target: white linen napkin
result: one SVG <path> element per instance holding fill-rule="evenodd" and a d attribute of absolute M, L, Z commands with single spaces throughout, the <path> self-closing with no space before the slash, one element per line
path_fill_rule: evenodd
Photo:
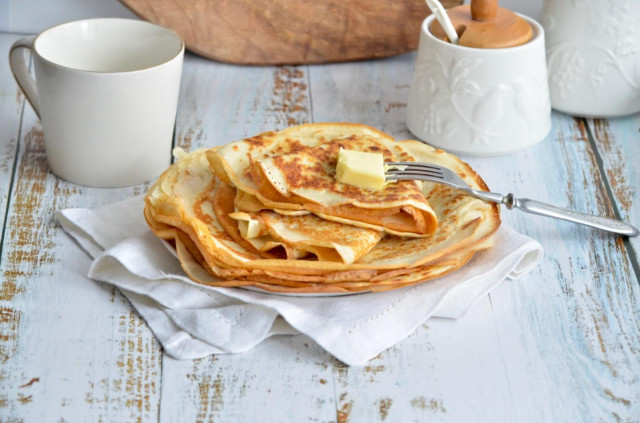
<path fill-rule="evenodd" d="M 538 242 L 503 225 L 496 234 L 494 247 L 478 254 L 465 266 L 452 274 L 426 283 L 391 291 L 344 296 L 320 297 L 275 295 L 238 288 L 215 288 L 196 284 L 185 276 L 177 259 L 149 229 L 144 219 L 142 196 L 94 209 L 68 209 L 57 212 L 56 216 L 63 229 L 76 240 L 94 260 L 88 272 L 89 278 L 117 286 L 145 320 L 168 354 L 179 359 L 194 359 L 212 354 L 237 353 L 250 349 L 271 335 L 304 333 L 340 360 L 349 365 L 361 365 L 406 337 L 431 316 L 456 319 L 462 317 L 472 305 L 505 279 L 514 279 L 530 271 L 542 260 L 542 247 Z"/>

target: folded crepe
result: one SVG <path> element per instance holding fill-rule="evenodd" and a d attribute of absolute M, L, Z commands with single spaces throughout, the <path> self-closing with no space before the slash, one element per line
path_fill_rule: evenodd
<path fill-rule="evenodd" d="M 289 128 L 279 132 L 269 132 L 231 143 L 209 154 L 209 158 L 219 177 L 245 193 L 256 198 L 266 209 L 309 211 L 324 219 L 382 231 L 401 236 L 423 236 L 433 233 L 437 226 L 437 217 L 421 191 L 421 183 L 414 181 L 401 181 L 387 184 L 382 191 L 369 190 L 341 183 L 335 179 L 336 164 L 340 148 L 383 154 L 385 161 L 412 160 L 411 156 L 388 135 L 363 125 L 349 124 L 308 124 Z"/>
<path fill-rule="evenodd" d="M 298 259 L 312 255 L 320 261 L 333 261 L 351 264 L 371 250 L 382 238 L 382 232 L 349 225 L 345 225 L 322 219 L 310 213 L 299 215 L 287 215 L 265 210 L 254 212 L 237 211 L 234 207 L 234 200 L 236 196 L 236 189 L 223 182 L 219 182 L 213 201 L 214 211 L 221 225 L 230 237 L 249 251 L 259 254 L 266 258 Z"/>
<path fill-rule="evenodd" d="M 172 244 L 185 271 L 194 281 L 209 285 L 254 287 L 274 292 L 293 293 L 337 293 L 375 291 L 398 288 L 440 276 L 458 269 L 477 252 L 490 247 L 492 236 L 500 224 L 498 207 L 440 184 L 423 183 L 418 197 L 405 196 L 405 205 L 425 213 L 424 203 L 434 215 L 437 225 L 430 234 L 399 236 L 382 225 L 362 225 L 362 221 L 304 209 L 309 204 L 322 204 L 322 196 L 304 191 L 306 186 L 297 181 L 288 182 L 277 190 L 287 201 L 274 197 L 270 190 L 264 191 L 255 182 L 256 163 L 262 168 L 270 168 L 271 158 L 284 156 L 284 162 L 295 162 L 294 151 L 306 151 L 302 141 L 291 134 L 304 134 L 318 156 L 302 155 L 305 159 L 322 165 L 325 173 L 318 170 L 317 177 L 325 182 L 332 169 L 324 166 L 324 160 L 330 161 L 335 147 L 321 148 L 320 140 L 329 145 L 336 127 L 340 127 L 339 142 L 352 148 L 357 145 L 342 140 L 370 137 L 376 142 L 387 137 L 370 128 L 360 125 L 312 124 L 283 131 L 285 136 L 270 133 L 215 149 L 201 150 L 184 155 L 166 171 L 150 189 L 145 199 L 145 216 L 154 233 Z M 471 168 L 456 157 L 417 141 L 384 142 L 384 157 L 434 163 L 451 168 L 474 189 L 488 190 L 483 181 Z M 265 154 L 253 154 L 245 144 L 272 145 L 274 136 L 282 145 Z M 373 204 L 374 193 L 367 192 L 361 204 Z M 285 181 L 289 180 L 288 166 L 278 166 Z M 235 161 L 243 162 L 236 173 L 227 171 Z M 350 190 L 346 189 L 329 195 L 337 198 Z M 401 192 L 412 192 L 414 184 L 408 184 Z M 295 202 L 313 196 L 315 202 Z M 240 156 L 224 150 L 245 151 Z M 365 146 L 379 145 L 367 139 Z"/>

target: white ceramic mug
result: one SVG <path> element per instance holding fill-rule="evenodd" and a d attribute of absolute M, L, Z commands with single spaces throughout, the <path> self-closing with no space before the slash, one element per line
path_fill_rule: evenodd
<path fill-rule="evenodd" d="M 552 108 L 575 116 L 594 117 L 614 117 L 632 114 L 640 111 L 640 23 L 640 0 L 547 0 L 544 5 L 542 21 L 547 35 L 547 60 L 549 68 L 549 82 Z"/>
<path fill-rule="evenodd" d="M 10 52 L 10 65 L 17 81 L 42 122 L 47 158 L 51 171 L 66 180 L 83 185 L 103 187 L 125 186 L 140 183 L 156 177 L 170 164 L 171 150 L 184 52 L 184 43 L 173 31 L 144 21 L 125 19 L 89 19 L 62 24 L 46 30 L 36 36 L 24 37 L 12 45 Z M 35 68 L 35 82 L 31 77 L 25 61 L 24 49 L 31 50 Z"/>
<path fill-rule="evenodd" d="M 407 106 L 407 126 L 412 133 L 429 144 L 455 153 L 483 156 L 506 154 L 528 147 L 544 139 L 551 129 L 550 107 L 545 56 L 544 31 L 540 25 L 532 19 L 522 16 L 533 28 L 533 37 L 528 43 L 515 47 L 495 49 L 480 49 L 455 45 L 438 39 L 431 34 L 429 27 L 435 17 L 431 15 L 422 24 L 417 56 Z"/>

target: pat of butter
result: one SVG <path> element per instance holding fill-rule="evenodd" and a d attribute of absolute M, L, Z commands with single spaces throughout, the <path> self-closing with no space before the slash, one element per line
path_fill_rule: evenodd
<path fill-rule="evenodd" d="M 252 218 L 249 214 L 242 212 L 235 212 L 229 214 L 229 218 L 230 217 L 238 221 L 238 228 L 240 232 L 242 237 L 246 239 L 258 238 L 266 233 L 266 229 L 261 221 Z"/>
<path fill-rule="evenodd" d="M 384 162 L 382 154 L 348 150 L 340 148 L 336 169 L 336 179 L 342 183 L 370 189 L 381 190 L 385 185 Z"/>

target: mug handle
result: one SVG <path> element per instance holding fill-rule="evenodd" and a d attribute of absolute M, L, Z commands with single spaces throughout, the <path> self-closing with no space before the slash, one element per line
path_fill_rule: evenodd
<path fill-rule="evenodd" d="M 11 46 L 9 53 L 10 66 L 15 79 L 21 89 L 37 115 L 40 119 L 39 103 L 39 99 L 36 87 L 35 81 L 31 76 L 25 60 L 23 49 L 33 50 L 33 43 L 37 35 L 32 35 L 20 39 Z"/>

